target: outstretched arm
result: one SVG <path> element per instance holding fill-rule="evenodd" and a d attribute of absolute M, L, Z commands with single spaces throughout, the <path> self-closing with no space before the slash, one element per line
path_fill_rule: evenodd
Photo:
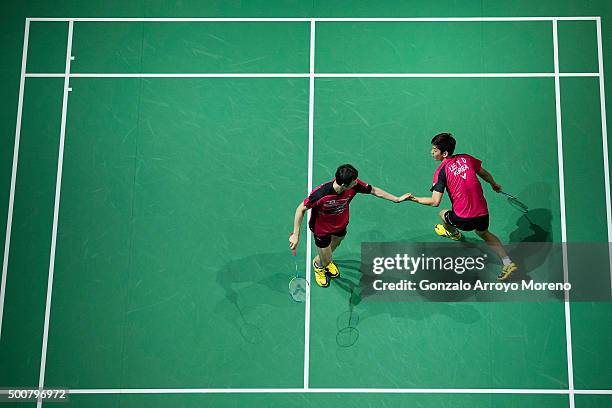
<path fill-rule="evenodd" d="M 477 172 L 478 175 L 485 181 L 490 184 L 493 189 L 495 192 L 499 192 L 502 190 L 502 186 L 498 184 L 495 182 L 493 177 L 487 170 L 482 167 L 480 167 L 480 168 Z"/>
<path fill-rule="evenodd" d="M 303 202 L 301 202 L 296 209 L 294 218 L 294 222 L 293 231 L 289 238 L 290 245 L 290 249 L 295 249 L 299 242 L 299 237 L 302 223 L 305 212 L 306 213 L 307 209 Z"/>
<path fill-rule="evenodd" d="M 378 187 L 372 186 L 371 194 L 377 197 L 382 198 L 396 203 L 400 203 L 406 199 L 402 200 L 401 198 L 389 193 Z"/>
<path fill-rule="evenodd" d="M 400 199 L 413 201 L 423 205 L 438 207 L 439 206 L 443 196 L 443 193 L 435 191 L 434 190 L 431 197 L 416 197 L 410 193 L 407 193 L 400 198 Z"/>

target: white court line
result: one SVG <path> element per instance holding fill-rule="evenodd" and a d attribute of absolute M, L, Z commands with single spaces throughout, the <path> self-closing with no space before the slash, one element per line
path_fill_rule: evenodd
<path fill-rule="evenodd" d="M 73 30 L 73 22 L 70 21 L 68 27 L 68 35 L 66 56 L 65 71 L 62 112 L 60 134 L 56 184 L 54 210 L 52 234 L 48 280 L 43 337 L 39 381 L 39 387 L 41 390 L 44 386 L 46 364 L 47 346 L 49 327 L 54 273 L 59 213 L 62 175 L 66 121 L 69 90 L 69 74 L 70 70 Z M 42 407 L 42 399 L 39 399 L 37 403 L 38 408 Z"/>
<path fill-rule="evenodd" d="M 555 77 L 556 73 L 318 73 L 314 76 L 322 78 L 350 78 L 354 77 L 359 78 L 446 78 L 524 78 Z M 566 73 L 558 75 L 572 77 L 598 77 L 599 73 Z"/>
<path fill-rule="evenodd" d="M 72 73 L 68 76 L 78 78 L 309 78 L 313 76 L 316 78 L 524 78 L 555 77 L 556 73 L 316 73 L 312 72 L 310 73 Z M 64 74 L 56 73 L 26 73 L 26 77 L 41 78 L 45 78 L 64 77 Z M 559 77 L 600 77 L 600 73 L 559 73 Z"/>
<path fill-rule="evenodd" d="M 148 18 L 143 17 L 125 18 L 83 18 L 73 17 L 59 18 L 29 17 L 29 21 L 64 21 L 87 22 L 308 22 L 312 21 L 319 22 L 502 22 L 525 21 L 551 21 L 555 20 L 568 21 L 576 21 L 595 20 L 599 17 L 593 16 L 584 16 L 564 17 L 558 16 L 556 17 L 444 17 L 440 18 L 436 17 L 420 18 L 310 18 L 306 17 L 290 18 L 190 18 L 158 18 L 154 17 Z"/>
<path fill-rule="evenodd" d="M 471 389 L 453 388 L 329 388 L 311 388 L 307 389 L 299 388 L 176 388 L 160 388 L 140 389 L 129 388 L 125 389 L 69 389 L 67 393 L 75 395 L 129 394 L 149 394 L 153 395 L 166 394 L 297 394 L 305 393 L 318 394 L 395 394 L 502 394 L 518 395 L 522 394 L 537 395 L 568 395 L 570 391 L 566 389 L 499 389 L 475 388 Z M 588 390 L 574 390 L 574 394 L 587 395 L 612 395 L 612 390 L 596 389 Z M 8 395 L 9 389 L 0 390 L 0 395 Z"/>
<path fill-rule="evenodd" d="M 598 54 L 599 85 L 600 87 L 600 108 L 602 132 L 602 140 L 603 152 L 606 205 L 607 226 L 608 238 L 608 243 L 612 243 L 612 213 L 611 208 L 609 164 L 607 133 L 607 124 L 605 100 L 604 75 L 603 55 L 602 46 L 601 20 L 599 17 L 596 22 L 597 32 Z M 609 247 L 609 259 L 611 294 L 612 292 L 612 252 Z"/>
<path fill-rule="evenodd" d="M 247 394 L 251 393 L 264 394 L 286 394 L 303 393 L 324 394 L 328 393 L 337 394 L 352 394 L 356 393 L 371 394 L 488 394 L 498 394 L 565 395 L 569 394 L 569 390 L 565 389 L 494 389 L 478 388 L 472 389 L 450 388 L 436 388 L 432 389 L 426 388 L 311 388 L 307 389 L 295 388 L 215 388 L 210 389 L 202 388 L 187 388 L 183 389 L 79 389 L 69 390 L 69 394 Z M 575 393 L 583 395 L 612 395 L 612 390 L 575 390 Z"/>
<path fill-rule="evenodd" d="M 313 159 L 314 127 L 314 116 L 315 78 L 314 74 L 315 68 L 315 35 L 316 31 L 315 22 L 311 20 L 310 27 L 310 52 L 309 67 L 310 71 L 309 76 L 309 94 L 308 155 L 308 177 L 307 196 L 312 191 L 313 177 Z M 308 283 L 307 290 L 305 313 L 305 330 L 304 353 L 304 374 L 303 385 L 306 390 L 309 388 L 309 354 L 310 324 L 310 305 L 311 266 L 310 261 L 312 254 L 311 234 L 310 229 L 306 226 L 306 279 Z M 306 215 L 306 222 L 308 222 L 309 211 Z"/>
<path fill-rule="evenodd" d="M 264 78 L 275 77 L 282 78 L 287 77 L 291 78 L 298 77 L 310 78 L 310 76 L 325 78 L 380 77 L 390 77 L 425 78 L 429 77 L 436 78 L 487 77 L 554 77 L 555 73 L 313 73 L 201 73 L 73 73 L 69 76 L 77 78 L 201 78 Z M 64 77 L 64 74 L 56 73 L 27 73 L 25 77 Z M 578 73 L 576 74 L 566 74 L 569 76 L 600 76 L 596 73 Z"/>
<path fill-rule="evenodd" d="M 65 74 L 61 73 L 27 73 L 24 75 L 28 78 L 61 78 L 65 78 Z"/>
<path fill-rule="evenodd" d="M 13 160 L 8 209 L 2 272 L 0 287 L 0 337 L 1 339 L 3 316 L 4 304 L 9 257 L 13 212 L 15 191 L 18 162 L 22 115 L 26 70 L 29 33 L 29 28 L 30 24 L 28 20 L 25 23 L 22 56 L 22 63 L 20 79 L 17 114 L 15 136 L 14 143 Z"/>
<path fill-rule="evenodd" d="M 559 73 L 559 76 L 562 77 L 599 77 L 603 75 L 599 73 L 598 73 Z"/>
<path fill-rule="evenodd" d="M 556 112 L 558 159 L 559 183 L 561 226 L 563 266 L 564 281 L 566 284 L 569 280 L 568 272 L 567 245 L 566 211 L 565 204 L 564 177 L 563 146 L 562 133 L 561 103 L 560 98 L 561 96 L 559 70 L 558 39 L 557 20 L 552 20 L 553 32 L 554 63 L 555 77 L 555 92 Z M 570 408 L 575 408 L 574 395 L 573 366 L 571 332 L 571 318 L 570 309 L 569 290 L 565 290 L 564 295 L 565 321 L 566 331 L 567 367 L 569 395 L 569 402 Z"/>
<path fill-rule="evenodd" d="M 282 78 L 294 78 L 299 77 L 308 78 L 310 74 L 306 73 L 186 73 L 130 73 L 104 73 L 100 74 L 92 73 L 74 73 L 69 76 L 77 78 L 226 78 L 273 78 L 277 77 Z"/>

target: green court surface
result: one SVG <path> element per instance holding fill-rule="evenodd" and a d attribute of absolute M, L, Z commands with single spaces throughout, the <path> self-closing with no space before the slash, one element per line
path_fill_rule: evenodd
<path fill-rule="evenodd" d="M 367 5 L 355 0 L 351 12 L 326 4 L 295 2 L 238 6 L 222 2 L 203 6 L 139 1 L 109 14 L 98 4 L 70 6 L 15 5 L 7 15 L 5 33 L 8 62 L 2 62 L 1 79 L 11 91 L 2 105 L 3 130 L 0 210 L 4 253 L 0 343 L 0 389 L 26 388 L 71 389 L 68 407 L 246 406 L 267 407 L 539 407 L 600 408 L 612 406 L 612 302 L 366 302 L 358 294 L 362 242 L 440 242 L 432 230 L 438 210 L 410 203 L 394 204 L 365 195 L 354 199 L 349 233 L 335 256 L 343 275 L 325 290 L 312 284 L 306 304 L 291 302 L 286 286 L 295 267 L 287 242 L 295 208 L 311 189 L 332 178 L 337 166 L 348 161 L 360 170 L 360 179 L 394 193 L 427 194 L 436 165 L 429 155 L 431 136 L 449 130 L 459 139 L 457 151 L 476 155 L 502 185 L 530 204 L 530 220 L 484 186 L 491 214 L 491 228 L 504 242 L 607 243 L 611 234 L 604 78 L 609 78 L 611 7 L 603 1 L 581 8 L 568 1 L 510 9 L 509 2 L 480 2 L 460 8 L 456 3 L 416 10 L 420 3 Z M 296 257 L 300 271 L 309 273 L 314 248 L 305 225 Z M 345 348 L 338 333 L 350 318 L 358 319 L 358 341 Z M 601 286 L 611 287 L 610 260 L 606 257 L 593 272 Z M 577 269 L 569 252 L 568 275 Z"/>

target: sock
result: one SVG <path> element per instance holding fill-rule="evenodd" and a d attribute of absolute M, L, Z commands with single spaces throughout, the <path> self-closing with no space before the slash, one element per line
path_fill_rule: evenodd
<path fill-rule="evenodd" d="M 502 258 L 503 265 L 506 266 L 512 263 L 511 259 L 507 256 Z"/>

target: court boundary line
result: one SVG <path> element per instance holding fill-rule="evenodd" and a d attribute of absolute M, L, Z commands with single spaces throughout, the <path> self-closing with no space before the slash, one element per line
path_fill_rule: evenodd
<path fill-rule="evenodd" d="M 37 21 L 56 22 L 63 21 L 86 22 L 308 22 L 312 21 L 319 22 L 508 22 L 531 21 L 551 21 L 555 20 L 566 21 L 596 21 L 601 16 L 549 16 L 535 17 L 433 17 L 411 18 L 346 18 L 302 17 L 272 17 L 250 18 L 231 17 L 229 18 L 222 17 L 180 18 L 148 17 L 102 17 L 98 18 L 90 17 L 27 17 L 31 21 Z"/>
<path fill-rule="evenodd" d="M 571 392 L 566 389 L 517 389 L 495 388 L 310 388 L 306 389 L 302 388 L 175 388 L 156 388 L 142 389 L 130 388 L 124 389 L 119 388 L 115 389 L 67 389 L 68 395 L 87 395 L 120 394 L 126 395 L 133 394 L 149 394 L 153 395 L 160 394 L 287 394 L 304 393 L 323 394 L 327 393 L 350 394 L 483 394 L 488 395 L 495 394 L 518 395 L 567 395 Z M 612 395 L 612 390 L 604 389 L 581 389 L 572 391 L 579 395 Z M 7 395 L 10 390 L 0 390 L 0 395 Z"/>
<path fill-rule="evenodd" d="M 64 148 L 67 113 L 68 95 L 71 90 L 70 85 L 70 72 L 72 52 L 73 26 L 73 22 L 69 20 L 65 68 L 65 72 L 61 121 L 58 158 L 54 209 L 51 247 L 50 254 L 48 278 L 43 335 L 39 378 L 39 389 L 43 389 L 45 377 L 47 348 L 53 287 L 53 283 L 57 242 L 57 232 L 59 220 L 59 213 L 61 194 Z M 41 408 L 43 400 L 40 397 L 37 402 L 37 408 Z"/>
<path fill-rule="evenodd" d="M 559 68 L 558 34 L 557 21 L 553 19 L 552 23 L 553 45 L 553 50 L 555 77 L 555 95 L 556 117 L 557 144 L 560 208 L 560 213 L 562 244 L 562 255 L 564 283 L 569 283 L 569 276 L 567 250 L 567 237 L 564 174 L 563 139 L 562 122 L 561 99 Z M 568 383 L 569 399 L 569 408 L 575 408 L 573 373 L 573 355 L 571 337 L 571 320 L 569 290 L 564 290 L 564 308 L 566 340 L 566 352 Z"/>
<path fill-rule="evenodd" d="M 11 239 L 14 202 L 19 154 L 24 94 L 26 74 L 27 55 L 29 38 L 29 30 L 30 22 L 26 19 L 24 30 L 22 57 L 22 63 L 18 99 L 17 114 L 14 143 L 12 169 L 9 196 L 9 202 L 7 212 L 7 218 L 4 250 L 1 281 L 0 286 L 0 338 L 1 340 L 5 297 Z"/>
<path fill-rule="evenodd" d="M 68 76 L 72 78 L 308 78 L 312 77 L 317 78 L 553 78 L 557 75 L 553 72 L 549 73 L 316 73 L 311 73 L 72 73 Z M 26 78 L 58 78 L 66 76 L 60 73 L 26 73 Z M 588 73 L 559 73 L 559 77 L 601 77 L 601 73 Z"/>
<path fill-rule="evenodd" d="M 605 85 L 604 76 L 603 53 L 603 45 L 601 24 L 601 20 L 599 17 L 596 22 L 598 53 L 598 67 L 599 77 L 600 99 L 600 110 L 602 134 L 602 140 L 604 167 L 604 184 L 605 190 L 608 242 L 612 243 L 612 211 L 610 184 L 608 147 L 607 132 L 606 104 L 605 99 Z M 609 248 L 610 288 L 612 294 L 612 251 L 610 247 Z"/>
<path fill-rule="evenodd" d="M 314 74 L 315 66 L 314 62 L 315 54 L 315 37 L 316 29 L 314 19 L 310 23 L 310 48 L 309 67 L 310 71 L 309 76 L 309 103 L 308 158 L 308 183 L 306 195 L 308 196 L 312 190 L 313 178 L 314 134 L 314 113 L 315 79 Z M 312 242 L 310 229 L 307 225 L 306 230 L 306 257 L 305 262 L 307 286 L 306 290 L 305 321 L 304 362 L 304 372 L 303 385 L 304 389 L 309 389 L 309 372 L 310 340 L 310 306 L 311 268 L 310 261 L 312 254 Z M 306 223 L 310 215 L 310 210 L 305 215 L 307 218 Z"/>
<path fill-rule="evenodd" d="M 69 73 L 71 43 L 73 23 L 77 21 L 106 21 L 110 22 L 159 21 L 179 22 L 196 21 L 208 21 L 212 22 L 231 21 L 241 22 L 248 21 L 310 21 L 313 26 L 316 21 L 361 22 L 426 21 L 441 22 L 530 21 L 553 21 L 555 44 L 555 73 L 529 74 L 477 74 L 316 74 L 312 72 L 308 74 L 280 74 L 284 76 L 289 75 L 309 77 L 314 85 L 315 77 L 387 77 L 490 77 L 555 77 L 556 97 L 559 100 L 557 114 L 558 127 L 560 131 L 560 90 L 559 77 L 580 76 L 599 77 L 602 115 L 603 143 L 607 148 L 607 135 L 605 111 L 605 99 L 603 79 L 603 60 L 601 34 L 601 17 L 519 17 L 503 18 L 414 18 L 400 19 L 390 18 L 370 19 L 298 18 L 294 19 L 260 18 L 235 18 L 172 19 L 140 18 L 26 18 L 27 29 L 30 21 L 69 21 L 69 50 L 67 54 L 67 70 L 65 74 L 46 74 L 50 77 L 65 76 L 64 102 L 62 124 L 62 134 L 60 138 L 60 158 L 63 158 L 63 139 L 65 135 L 65 126 L 69 79 L 80 75 Z M 558 72 L 558 58 L 556 25 L 558 21 L 596 21 L 598 32 L 598 51 L 599 73 L 571 73 L 563 74 Z M 297 392 L 330 392 L 433 393 L 482 393 L 569 394 L 573 408 L 573 394 L 612 394 L 612 390 L 574 390 L 573 385 L 573 369 L 569 377 L 570 387 L 566 390 L 473 389 L 364 389 L 354 388 L 320 389 L 314 388 L 290 389 L 144 389 L 139 391 L 159 391 L 186 390 L 190 393 L 195 391 L 205 393 L 246 392 L 292 392 L 290 390 Z M 59 207 L 59 196 L 61 188 L 61 166 L 58 162 L 58 178 L 56 182 L 56 209 L 54 216 L 54 226 L 52 246 L 52 257 L 54 259 Z M 609 181 L 607 152 L 604 147 L 604 165 L 606 169 L 605 180 L 609 242 L 611 235 Z M 571 368 L 571 329 L 569 313 L 569 298 L 566 291 L 566 330 L 568 345 L 568 372 Z M 22 85 L 26 77 L 45 77 L 44 74 L 26 74 L 24 61 L 27 57 L 27 48 L 25 35 L 20 86 L 20 98 L 24 97 Z M 187 75 L 194 75 L 206 77 L 228 77 L 250 75 L 263 75 L 269 77 L 276 74 L 178 74 L 182 76 Z M 125 77 L 117 75 L 133 75 L 137 77 L 175 75 L 177 74 L 79 74 L 83 77 L 93 77 L 92 75 L 112 75 L 112 77 Z M 50 314 L 53 272 L 50 264 L 46 313 Z M 558 152 L 562 153 L 559 162 L 561 179 L 563 174 L 562 146 L 558 142 Z M 49 322 L 46 316 L 43 346 L 46 355 L 46 340 Z M 562 235 L 566 235 L 565 229 L 564 194 L 563 195 Z M 137 389 L 108 389 L 120 393 L 129 393 Z M 15 176 L 16 172 L 16 155 L 18 155 L 18 145 L 16 144 L 13 163 Z M 74 393 L 88 393 L 85 391 L 105 391 L 101 390 L 70 390 Z M 41 380 L 44 379 L 43 359 L 41 359 Z M 564 275 L 567 268 L 566 254 L 564 249 Z M 3 264 L 3 291 L 6 275 Z M 8 260 L 5 243 L 5 263 Z M 4 298 L 3 296 L 0 311 L 2 311 Z M 558 139 L 563 136 L 558 130 Z M 610 253 L 610 261 L 612 266 L 612 253 Z M 18 114 L 22 107 L 18 105 Z M 560 182 L 560 189 L 565 189 Z M 14 188 L 13 179 L 10 186 Z M 0 315 L 0 330 L 2 320 Z M 566 243 L 566 237 L 562 241 Z"/>

